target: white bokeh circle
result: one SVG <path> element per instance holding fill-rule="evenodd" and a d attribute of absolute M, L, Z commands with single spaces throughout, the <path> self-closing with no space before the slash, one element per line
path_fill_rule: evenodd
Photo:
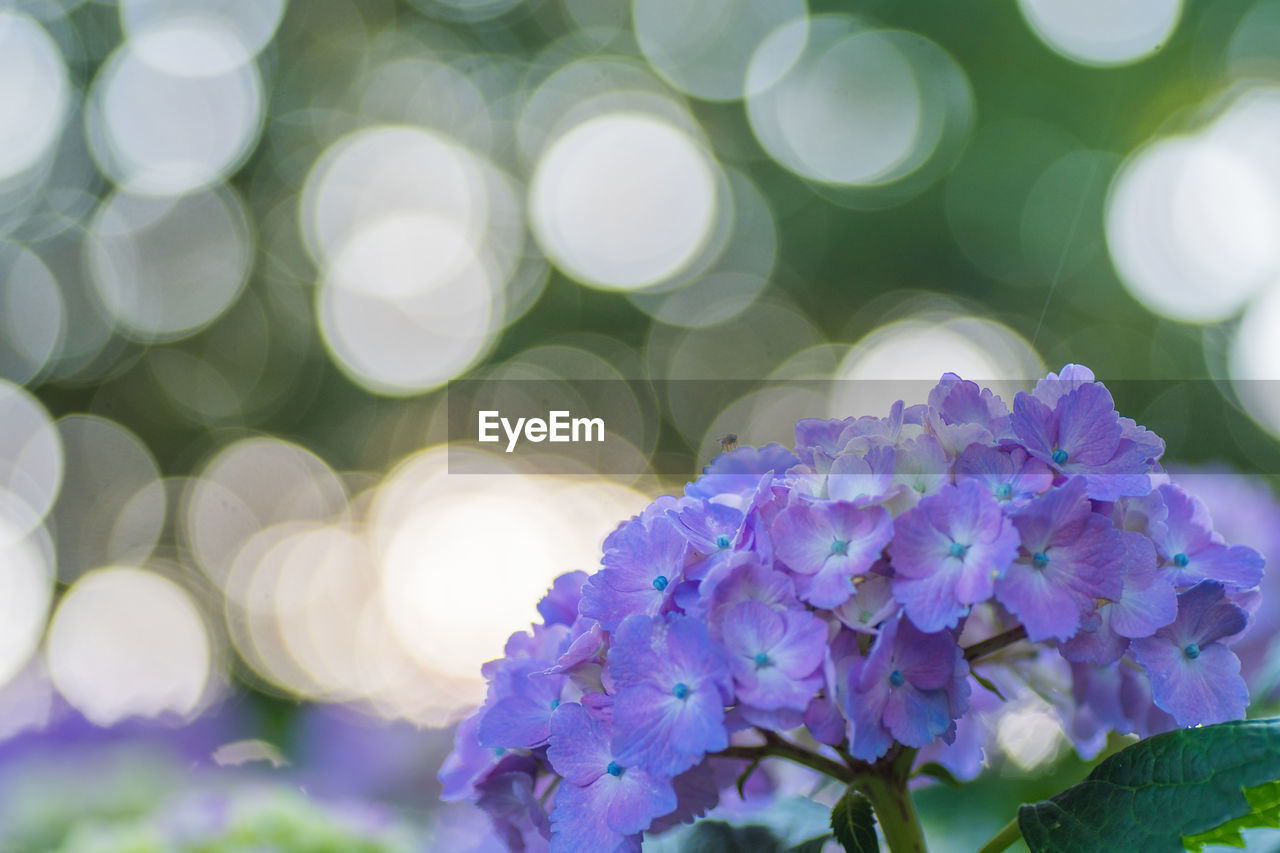
<path fill-rule="evenodd" d="M 580 123 L 551 143 L 539 162 L 530 186 L 530 221 L 541 248 L 564 273 L 588 285 L 608 289 L 631 290 L 656 284 L 674 275 L 692 261 L 708 237 L 717 214 L 716 167 L 712 158 L 685 132 L 655 115 L 622 112 L 600 115 Z"/>

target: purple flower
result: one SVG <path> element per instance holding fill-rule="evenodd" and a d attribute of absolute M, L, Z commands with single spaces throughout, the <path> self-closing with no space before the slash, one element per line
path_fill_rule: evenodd
<path fill-rule="evenodd" d="M 1065 476 L 1084 475 L 1090 498 L 1112 502 L 1121 496 L 1146 494 L 1151 489 L 1150 474 L 1154 467 L 1153 463 L 1163 452 L 1163 442 L 1152 434 L 1118 416 L 1110 393 L 1102 384 L 1074 376 L 1065 380 L 1041 381 L 1034 395 L 1021 392 L 1015 397 L 1012 424 L 1017 439 L 1029 453 Z"/>
<path fill-rule="evenodd" d="M 723 710 L 733 695 L 727 653 L 710 638 L 705 624 L 695 619 L 671 613 L 665 619 L 636 615 L 625 619 L 613 636 L 607 669 L 617 690 L 613 712 L 615 725 L 613 745 L 620 762 L 627 766 L 638 765 L 655 774 L 671 778 L 698 763 L 706 753 L 720 751 L 729 745 Z"/>
<path fill-rule="evenodd" d="M 1239 633 L 1246 627 L 1247 617 L 1243 610 L 1226 600 L 1223 584 L 1214 581 L 1203 581 L 1178 596 L 1178 619 L 1150 637 L 1134 640 L 1131 648 L 1148 675 L 1155 704 L 1174 717 L 1180 727 L 1209 724 L 1242 718 L 1249 701 L 1248 690 L 1240 674 L 1239 660 L 1222 641 Z"/>
<path fill-rule="evenodd" d="M 901 607 L 893 595 L 891 573 L 886 561 L 876 564 L 884 570 L 878 572 L 875 567 L 856 585 L 854 596 L 833 610 L 836 617 L 845 625 L 855 631 L 872 634 L 880 624 L 897 614 Z"/>
<path fill-rule="evenodd" d="M 894 595 L 904 606 L 908 617 L 923 631 L 932 632 L 955 626 L 971 605 L 990 599 L 996 578 L 1002 575 L 1018 550 L 1018 535 L 990 493 L 974 480 L 966 480 L 925 499 L 896 520 L 894 538 L 888 549 L 896 575 L 893 584 Z"/>
<path fill-rule="evenodd" d="M 678 510 L 668 510 L 667 514 L 681 533 L 698 553 L 709 555 L 731 550 L 741 542 L 746 527 L 746 514 L 740 509 L 725 504 L 703 499 L 685 504 Z"/>
<path fill-rule="evenodd" d="M 969 690 L 966 680 L 968 669 L 959 646 L 949 632 L 923 633 L 905 618 L 887 623 L 865 659 L 855 659 L 849 674 L 845 711 L 852 723 L 851 755 L 868 762 L 882 756 L 894 740 L 908 746 L 921 747 L 942 736 L 950 741 L 954 735 L 953 721 L 967 710 Z"/>
<path fill-rule="evenodd" d="M 975 383 L 963 380 L 955 374 L 947 373 L 929 394 L 929 406 L 923 415 L 923 426 L 951 456 L 956 455 L 973 443 L 989 444 L 995 439 L 1009 436 L 1010 415 L 1002 400 L 988 389 L 982 389 Z"/>
<path fill-rule="evenodd" d="M 775 442 L 760 448 L 746 446 L 718 456 L 704 470 L 704 474 L 695 482 L 685 486 L 685 495 L 692 498 L 711 498 L 727 494 L 750 494 L 757 488 L 762 475 L 770 472 L 781 475 L 789 468 L 799 463 L 799 459 L 791 451 Z"/>
<path fill-rule="evenodd" d="M 1211 579 L 1240 588 L 1252 588 L 1262 581 L 1264 559 L 1256 550 L 1245 546 L 1226 546 L 1214 531 L 1207 507 L 1201 500 L 1188 494 L 1176 485 L 1164 484 L 1156 490 L 1168 511 L 1151 524 L 1150 534 L 1163 560 L 1168 564 L 1175 583 L 1180 586 L 1195 584 L 1202 580 Z"/>
<path fill-rule="evenodd" d="M 563 624 L 572 626 L 578 615 L 578 606 L 582 596 L 582 588 L 587 579 L 586 573 L 581 571 L 571 571 L 557 577 L 548 593 L 537 605 L 537 610 L 547 625 Z"/>
<path fill-rule="evenodd" d="M 1000 448 L 974 444 L 964 449 L 957 458 L 953 470 L 957 482 L 971 478 L 983 483 L 997 500 L 1006 505 L 1019 505 L 1047 491 L 1053 484 L 1053 474 L 1043 462 L 1028 455 L 1023 448 L 1015 446 Z"/>
<path fill-rule="evenodd" d="M 441 801 L 454 802 L 475 798 L 474 784 L 486 775 L 498 761 L 504 750 L 481 747 L 477 733 L 481 718 L 479 713 L 460 721 L 455 733 L 453 750 L 446 756 L 437 775 L 442 787 Z"/>
<path fill-rule="evenodd" d="M 480 744 L 487 748 L 533 748 L 545 744 L 549 735 L 549 723 L 552 713 L 559 704 L 566 679 L 563 675 L 542 674 L 551 664 L 547 661 L 527 659 L 506 662 L 503 680 L 494 682 L 496 697 L 491 697 L 491 704 L 481 719 L 478 734 Z"/>
<path fill-rule="evenodd" d="M 827 624 L 806 610 L 795 609 L 780 611 L 760 602 L 747 600 L 733 605 L 724 615 L 722 624 L 723 642 L 730 655 L 730 663 L 736 686 L 738 700 L 762 710 L 790 709 L 804 712 L 822 680 L 821 666 L 825 658 L 827 646 Z"/>
<path fill-rule="evenodd" d="M 1019 556 L 995 586 L 996 598 L 1020 619 L 1033 643 L 1052 638 L 1067 640 L 1081 628 L 1084 617 L 1094 613 L 1098 599 L 1118 600 L 1122 592 L 1122 563 L 1125 553 L 1125 542 L 1106 517 L 1092 512 L 1084 478 L 1077 477 L 1024 507 L 1012 520 L 1022 540 Z"/>
<path fill-rule="evenodd" d="M 688 548 L 686 539 L 668 518 L 658 517 L 646 521 L 634 520 L 622 526 L 606 540 L 602 569 L 590 577 L 582 590 L 581 614 L 599 620 L 603 628 L 613 631 L 626 616 L 636 613 L 655 615 L 663 611 L 683 577 Z"/>
<path fill-rule="evenodd" d="M 1124 546 L 1124 553 L 1120 563 L 1123 575 L 1123 588 L 1119 600 L 1102 604 L 1098 608 L 1098 625 L 1091 630 L 1081 631 L 1061 646 L 1063 656 L 1072 661 L 1085 661 L 1099 665 L 1109 664 L 1119 659 L 1129 645 L 1129 639 L 1148 636 L 1173 621 L 1177 614 L 1177 599 L 1175 590 L 1168 578 L 1158 571 L 1155 551 L 1149 539 L 1137 533 L 1125 531 L 1120 533 Z"/>
<path fill-rule="evenodd" d="M 826 470 L 825 483 L 812 494 L 816 497 L 849 502 L 862 506 L 883 502 L 897 494 L 903 489 L 894 476 L 897 466 L 895 447 L 887 446 L 874 446 L 862 453 L 844 453 L 832 460 Z"/>
<path fill-rule="evenodd" d="M 638 835 L 648 828 L 657 817 L 670 813 L 677 808 L 677 796 L 670 779 L 652 775 L 642 768 L 625 764 L 611 749 L 608 725 L 592 717 L 580 704 L 566 703 L 558 708 L 552 719 L 548 760 L 564 782 L 558 791 L 551 817 L 551 852 L 610 851 L 638 849 Z"/>
<path fill-rule="evenodd" d="M 834 502 L 821 504 L 795 503 L 779 514 L 772 528 L 775 553 L 797 576 L 797 588 L 801 597 L 816 606 L 830 608 L 845 602 L 854 592 L 854 577 L 864 574 L 878 558 L 881 551 L 893 536 L 893 524 L 887 511 L 880 507 L 860 508 L 851 503 Z"/>
<path fill-rule="evenodd" d="M 508 755 L 503 758 L 488 777 L 478 785 L 476 805 L 488 815 L 495 833 L 510 850 L 547 850 L 547 840 L 551 835 L 551 826 L 547 815 L 534 790 L 537 762 L 528 756 Z"/>
<path fill-rule="evenodd" d="M 742 553 L 734 557 L 724 579 L 712 592 L 707 603 L 709 622 L 713 636 L 719 639 L 724 615 L 731 608 L 742 601 L 757 601 L 778 609 L 788 609 L 802 606 L 795 593 L 795 586 L 792 576 L 784 572 L 765 567 L 754 554 Z"/>

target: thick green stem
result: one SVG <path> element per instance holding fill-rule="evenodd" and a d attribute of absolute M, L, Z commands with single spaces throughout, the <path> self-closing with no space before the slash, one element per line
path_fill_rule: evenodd
<path fill-rule="evenodd" d="M 1016 842 L 1021 836 L 1021 831 L 1016 817 L 978 851 L 978 853 L 1001 853 Z"/>
<path fill-rule="evenodd" d="M 765 757 L 784 758 L 810 768 L 849 785 L 867 798 L 871 805 L 891 853 L 928 853 L 923 833 L 908 790 L 908 783 L 917 750 L 897 748 L 874 764 L 856 761 L 846 765 L 792 743 L 771 732 L 764 732 L 766 743 L 755 746 L 732 746 L 715 754 L 720 757 L 753 760 Z"/>
<path fill-rule="evenodd" d="M 915 749 L 905 749 L 877 762 L 870 771 L 860 774 L 853 784 L 870 802 L 890 853 L 928 853 L 923 832 L 907 787 L 911 769 L 916 753 Z"/>

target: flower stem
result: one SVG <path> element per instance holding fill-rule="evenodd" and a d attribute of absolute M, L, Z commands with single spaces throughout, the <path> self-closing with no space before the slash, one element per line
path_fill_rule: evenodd
<path fill-rule="evenodd" d="M 1022 836 L 1017 819 L 1015 817 L 989 841 L 979 849 L 978 853 L 1001 853 L 1016 842 Z"/>
<path fill-rule="evenodd" d="M 731 746 L 714 755 L 721 757 L 753 760 L 762 757 L 777 757 L 787 759 L 847 784 L 851 783 L 855 777 L 855 770 L 822 755 L 810 751 L 777 736 L 767 736 L 767 743 L 759 746 Z"/>
<path fill-rule="evenodd" d="M 964 648 L 964 656 L 966 661 L 972 661 L 1006 647 L 1027 637 L 1025 628 L 1020 625 L 985 640 Z"/>
<path fill-rule="evenodd" d="M 859 774 L 852 785 L 870 801 L 890 853 L 927 853 L 923 832 L 907 787 L 911 769 L 916 753 L 916 749 L 903 749 L 896 754 L 892 752 L 874 765 L 869 772 Z"/>

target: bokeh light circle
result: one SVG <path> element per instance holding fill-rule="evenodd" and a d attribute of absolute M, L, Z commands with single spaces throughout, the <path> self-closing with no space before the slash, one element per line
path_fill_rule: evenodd
<path fill-rule="evenodd" d="M 52 683 L 67 701 L 96 725 L 107 726 L 133 716 L 151 717 L 174 715 L 184 718 L 194 715 L 207 695 L 212 674 L 212 648 L 205 622 L 190 596 L 175 583 L 155 573 L 131 567 L 112 566 L 83 576 L 63 597 L 51 621 L 45 654 Z"/>
<path fill-rule="evenodd" d="M 381 218 L 410 214 L 433 214 L 453 222 L 476 245 L 482 240 L 491 219 L 483 167 L 476 155 L 432 131 L 404 126 L 382 125 L 368 128 L 339 139 L 321 155 L 306 178 L 301 201 L 301 223 L 304 240 L 313 258 L 323 266 L 363 228 Z"/>
<path fill-rule="evenodd" d="M 293 521 L 327 522 L 346 515 L 346 493 L 340 480 L 328 465 L 311 451 L 280 439 L 264 437 L 242 439 L 220 450 L 205 466 L 183 497 L 182 523 L 185 541 L 201 568 L 221 587 L 238 553 L 253 536 L 267 528 Z"/>
<path fill-rule="evenodd" d="M 790 170 L 817 182 L 846 186 L 874 186 L 896 181 L 915 170 L 933 154 L 942 134 L 931 92 L 926 93 L 912 57 L 916 46 L 903 50 L 903 33 L 870 29 L 853 17 L 825 16 L 806 22 L 797 22 L 778 28 L 760 47 L 749 71 L 748 117 L 755 135 L 771 157 Z M 778 55 L 788 56 L 807 28 L 803 54 L 779 76 Z M 764 82 L 776 78 L 771 86 Z"/>
<path fill-rule="evenodd" d="M 41 373 L 45 367 L 58 353 L 65 335 L 65 305 L 61 290 L 51 271 L 38 256 L 26 248 L 0 241 L 0 377 L 19 385 L 25 384 Z"/>
<path fill-rule="evenodd" d="M 745 92 L 747 68 L 758 46 L 771 33 L 784 24 L 805 19 L 807 13 L 805 0 L 704 0 L 698 3 L 689 3 L 682 0 L 635 0 L 632 4 L 632 22 L 640 48 L 652 66 L 672 85 L 688 94 L 707 100 L 726 101 L 741 98 Z"/>
<path fill-rule="evenodd" d="M 7 684 L 25 665 L 37 648 L 44 629 L 55 580 L 51 549 L 44 547 L 43 530 L 26 532 L 12 522 L 0 510 L 0 594 L 0 685 Z"/>
<path fill-rule="evenodd" d="M 1243 316 L 1232 340 L 1228 355 L 1228 371 L 1235 394 L 1252 418 L 1274 436 L 1280 437 L 1280 333 L 1280 281 L 1250 304 Z"/>
<path fill-rule="evenodd" d="M 464 466 L 487 473 L 450 474 L 449 451 L 436 446 L 406 459 L 379 488 L 369 515 L 371 536 L 380 567 L 379 599 L 393 636 L 421 667 L 451 681 L 459 692 L 448 700 L 461 709 L 483 697 L 483 681 L 477 678 L 480 664 L 499 655 L 507 636 L 538 618 L 534 606 L 556 575 L 577 568 L 591 573 L 598 564 L 601 542 L 617 521 L 639 511 L 648 500 L 642 493 L 596 478 L 529 477 L 504 467 L 504 459 L 478 456 Z M 509 546 L 519 541 L 518 556 Z"/>
<path fill-rule="evenodd" d="M 64 468 L 63 449 L 59 435 L 47 411 L 36 398 L 20 387 L 0 378 L 0 516 L 12 532 L 25 535 L 37 528 L 52 506 L 61 486 Z"/>
<path fill-rule="evenodd" d="M 221 181 L 236 171 L 255 146 L 264 118 L 262 82 L 252 58 L 234 34 L 203 21 L 181 20 L 168 26 L 148 29 L 116 51 L 95 77 L 86 117 L 92 152 L 106 174 L 118 184 L 134 192 L 156 195 L 178 195 Z"/>
<path fill-rule="evenodd" d="M 638 113 L 611 113 L 582 122 L 551 143 L 538 164 L 530 188 L 530 219 L 537 241 L 554 263 L 570 276 L 586 284 L 607 289 L 631 290 L 653 285 L 677 273 L 692 260 L 707 239 L 717 213 L 715 163 L 689 135 L 657 116 Z"/>
<path fill-rule="evenodd" d="M 127 37 L 138 39 L 150 31 L 171 27 L 176 22 L 189 22 L 193 28 L 200 27 L 206 31 L 221 30 L 233 36 L 249 55 L 256 54 L 268 44 L 278 28 L 285 10 L 286 0 L 221 0 L 215 4 L 203 0 L 118 0 L 121 23 Z"/>
<path fill-rule="evenodd" d="M 64 484 L 52 512 L 53 528 L 58 556 L 59 579 L 68 583 L 90 570 L 108 564 L 139 564 L 149 557 L 161 533 L 165 515 L 165 493 L 156 461 L 144 443 L 129 430 L 111 420 L 91 415 L 74 415 L 61 418 L 56 424 L 64 447 L 65 471 Z"/>
<path fill-rule="evenodd" d="M 1183 0 L 1069 0 L 1019 0 L 1019 6 L 1029 26 L 1048 47 L 1067 59 L 1091 66 L 1117 66 L 1139 61 L 1160 49 L 1176 29 L 1182 13 Z"/>
<path fill-rule="evenodd" d="M 502 307 L 497 301 L 500 283 L 492 264 L 478 255 L 466 232 L 454 222 L 436 215 L 412 214 L 378 220 L 349 240 L 334 259 L 322 284 L 317 307 L 321 330 L 327 346 L 344 372 L 368 389 L 389 394 L 415 393 L 434 387 L 461 373 L 489 347 Z"/>
<path fill-rule="evenodd" d="M 22 173 L 38 162 L 54 146 L 61 132 L 69 101 L 70 89 L 65 62 L 57 46 L 46 30 L 30 17 L 0 9 L 0 80 L 6 81 L 0 103 L 0 181 Z"/>
<path fill-rule="evenodd" d="M 245 286 L 254 257 L 248 216 L 238 196 L 229 188 L 221 187 L 176 198 L 148 197 L 120 190 L 103 202 L 90 225 L 88 259 L 96 292 L 118 327 L 127 337 L 146 342 L 175 340 L 189 335 L 211 323 L 233 304 Z"/>
<path fill-rule="evenodd" d="M 1130 293 L 1148 309 L 1172 319 L 1195 322 L 1215 322 L 1234 315 L 1257 290 L 1280 274 L 1280 244 L 1274 237 L 1280 230 L 1280 201 L 1249 162 L 1203 136 L 1181 136 L 1160 140 L 1137 153 L 1114 178 L 1107 205 L 1106 222 L 1107 243 L 1118 274 Z"/>
<path fill-rule="evenodd" d="M 924 312 L 878 327 L 852 346 L 837 370 L 831 401 L 831 417 L 844 417 L 858 411 L 886 413 L 895 401 L 924 402 L 930 389 L 944 373 L 951 372 L 993 388 L 1011 406 L 1012 392 L 1045 372 L 1044 364 L 1032 346 L 1013 330 L 996 321 L 980 317 L 938 312 Z"/>

